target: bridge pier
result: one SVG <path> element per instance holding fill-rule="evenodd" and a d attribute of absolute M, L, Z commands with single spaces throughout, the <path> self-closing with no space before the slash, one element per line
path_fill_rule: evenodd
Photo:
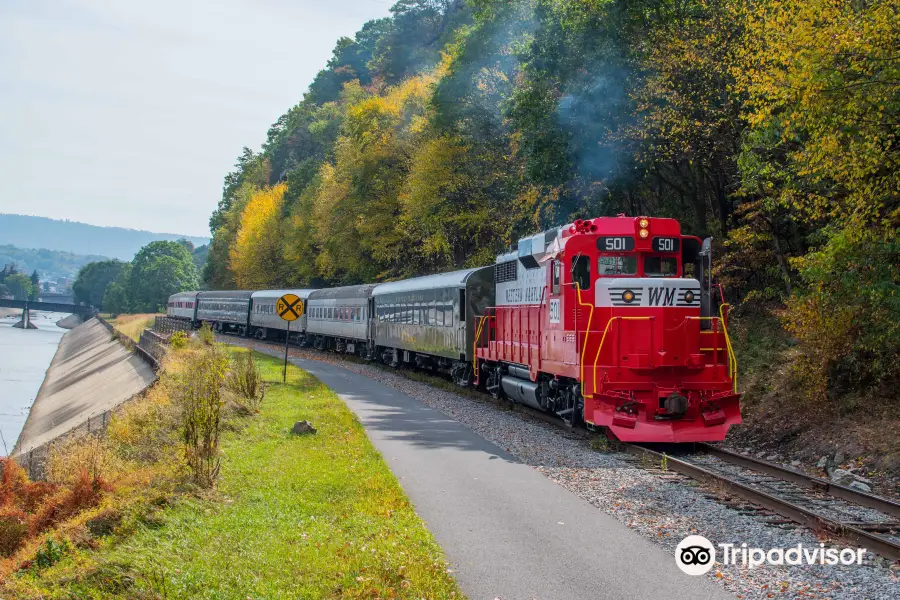
<path fill-rule="evenodd" d="M 30 318 L 30 313 L 29 309 L 27 305 L 23 308 L 23 312 L 22 319 L 16 323 L 11 327 L 15 328 L 26 329 L 38 329 L 38 327 L 31 323 Z"/>

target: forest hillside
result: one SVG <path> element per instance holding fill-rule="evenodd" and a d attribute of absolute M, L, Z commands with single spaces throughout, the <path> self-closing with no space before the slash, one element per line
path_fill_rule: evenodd
<path fill-rule="evenodd" d="M 209 287 L 277 287 L 377 281 L 489 263 L 518 236 L 582 218 L 618 214 L 676 217 L 686 233 L 715 238 L 717 275 L 736 311 L 733 329 L 750 375 L 744 382 L 748 419 L 788 421 L 783 437 L 798 435 L 797 414 L 838 420 L 896 415 L 900 385 L 900 148 L 900 4 L 895 0 L 401 0 L 391 8 L 391 17 L 366 23 L 354 38 L 342 38 L 304 96 L 273 124 L 259 153 L 246 148 L 225 180 L 222 198 L 209 223 L 214 234 L 204 275 Z"/>
<path fill-rule="evenodd" d="M 43 249 L 60 252 L 128 260 L 145 245 L 153 241 L 162 240 L 176 241 L 185 238 L 195 246 L 201 246 L 209 243 L 209 239 L 168 233 L 160 233 L 117 227 L 106 227 L 71 221 L 24 215 L 0 213 L 0 243 L 26 249 Z"/>

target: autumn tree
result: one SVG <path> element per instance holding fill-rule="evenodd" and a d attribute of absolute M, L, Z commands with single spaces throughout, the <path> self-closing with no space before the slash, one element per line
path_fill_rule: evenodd
<path fill-rule="evenodd" d="M 252 193 L 241 214 L 234 243 L 230 250 L 230 269 L 233 273 L 238 287 L 246 289 L 255 289 L 271 287 L 279 283 L 284 269 L 281 251 L 282 243 L 280 232 L 282 205 L 287 185 L 279 184 L 270 188 L 264 188 Z"/>

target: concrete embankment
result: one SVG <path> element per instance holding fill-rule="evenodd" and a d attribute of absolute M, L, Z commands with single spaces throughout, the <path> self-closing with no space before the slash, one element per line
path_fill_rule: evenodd
<path fill-rule="evenodd" d="M 71 314 L 60 320 L 56 324 L 58 327 L 66 329 L 72 329 L 76 327 L 82 323 L 82 319 L 80 315 L 75 314 Z"/>
<path fill-rule="evenodd" d="M 101 322 L 94 318 L 66 333 L 62 339 L 12 453 L 17 459 L 39 475 L 48 444 L 61 436 L 99 427 L 106 421 L 105 416 L 119 405 L 146 389 L 157 377 L 148 364 L 122 346 Z"/>

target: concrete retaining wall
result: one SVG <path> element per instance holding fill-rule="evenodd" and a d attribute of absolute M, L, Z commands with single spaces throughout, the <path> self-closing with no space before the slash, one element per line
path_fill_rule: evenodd
<path fill-rule="evenodd" d="M 33 405 L 12 454 L 18 461 L 28 467 L 33 478 L 41 476 L 49 444 L 59 438 L 104 427 L 110 412 L 129 399 L 143 392 L 157 379 L 155 373 L 149 364 L 123 346 L 99 320 L 92 318 L 64 335 Z"/>

